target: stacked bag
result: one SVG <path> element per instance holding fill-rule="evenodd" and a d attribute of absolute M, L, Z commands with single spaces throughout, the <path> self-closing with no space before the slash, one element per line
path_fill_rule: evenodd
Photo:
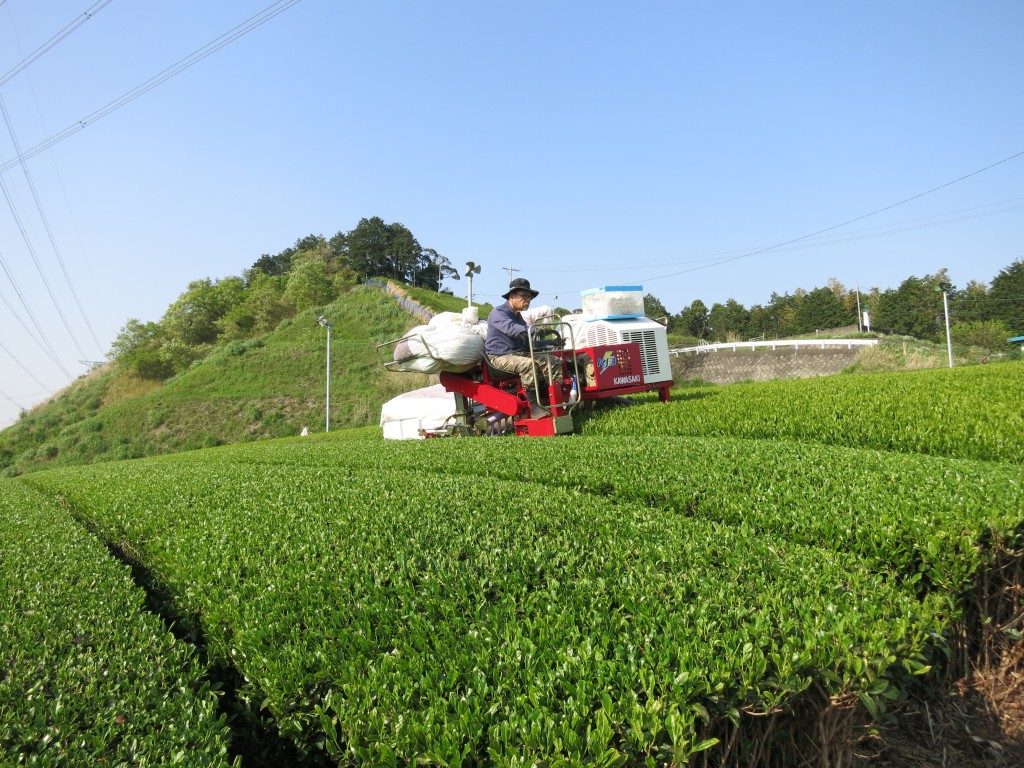
<path fill-rule="evenodd" d="M 388 366 L 392 370 L 433 374 L 443 371 L 464 372 L 472 369 L 481 363 L 484 355 L 484 345 L 487 333 L 487 324 L 479 320 L 478 307 L 470 306 L 459 312 L 443 312 L 436 315 L 427 323 L 410 329 L 394 348 L 393 363 Z M 522 314 L 529 325 L 551 315 L 551 307 L 535 307 Z"/>
<path fill-rule="evenodd" d="M 478 365 L 483 357 L 486 334 L 486 324 L 479 322 L 477 307 L 468 307 L 460 313 L 444 312 L 437 314 L 426 324 L 417 326 L 408 331 L 395 347 L 393 355 L 395 364 L 388 367 L 394 370 L 425 373 L 438 373 L 442 371 L 463 372 L 471 369 Z"/>

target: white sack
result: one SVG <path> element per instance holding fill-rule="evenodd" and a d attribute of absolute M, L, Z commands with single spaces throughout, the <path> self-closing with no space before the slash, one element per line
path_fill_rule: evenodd
<path fill-rule="evenodd" d="M 381 411 L 380 424 L 385 439 L 418 439 L 422 437 L 419 433 L 419 429 L 435 429 L 443 427 L 446 421 L 455 413 L 456 405 L 453 393 L 446 391 L 442 385 L 438 384 L 433 386 L 411 391 L 398 396 L 384 404 Z"/>
<path fill-rule="evenodd" d="M 555 319 L 554 313 L 552 307 L 544 305 L 533 306 L 521 312 L 522 317 L 529 327 L 537 323 L 550 321 Z"/>
<path fill-rule="evenodd" d="M 484 339 L 479 332 L 478 324 L 467 323 L 460 313 L 444 312 L 434 316 L 428 324 L 416 326 L 406 334 L 406 339 L 395 348 L 395 359 L 400 362 L 399 370 L 435 373 L 444 370 L 459 372 L 469 370 L 478 364 L 484 352 Z"/>
<path fill-rule="evenodd" d="M 582 314 L 574 313 L 575 314 L 566 315 L 561 318 L 561 322 L 569 325 L 572 331 L 572 339 L 566 338 L 565 343 L 567 348 L 577 348 L 591 346 L 587 343 L 588 329 L 588 324 Z"/>

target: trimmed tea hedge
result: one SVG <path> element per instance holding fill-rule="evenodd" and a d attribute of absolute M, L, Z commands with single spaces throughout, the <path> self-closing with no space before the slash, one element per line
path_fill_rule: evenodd
<path fill-rule="evenodd" d="M 128 568 L 110 557 L 104 547 L 49 500 L 16 481 L 0 480 L 0 660 L 0 763 L 11 766 L 227 766 L 228 736 L 223 718 L 218 715 L 216 696 L 204 679 L 205 671 L 189 646 L 176 641 L 157 617 L 144 610 L 145 594 L 132 583 Z"/>
<path fill-rule="evenodd" d="M 50 472 L 32 477 L 113 538 L 130 540 L 175 599 L 182 615 L 202 628 L 212 659 L 235 664 L 247 683 L 239 695 L 268 710 L 284 733 L 306 749 L 321 745 L 341 764 L 400 764 L 420 758 L 451 765 L 488 761 L 503 765 L 609 763 L 650 759 L 684 763 L 693 752 L 711 745 L 700 734 L 713 721 L 784 708 L 813 686 L 837 698 L 856 694 L 877 710 L 905 676 L 926 670 L 925 652 L 944 625 L 942 596 L 921 599 L 856 555 L 786 541 L 742 524 L 729 525 L 550 485 L 504 480 L 458 477 L 396 469 L 395 459 L 426 446 L 342 442 L 316 445 L 327 463 L 359 444 L 361 459 L 380 470 L 305 465 L 302 460 L 263 465 L 230 462 L 232 450 L 208 454 L 203 462 L 163 460 Z"/>
<path fill-rule="evenodd" d="M 1024 387 L 1024 361 L 959 368 L 794 380 L 675 391 L 673 402 L 662 408 L 622 409 L 586 421 L 581 430 L 585 435 L 651 435 L 748 437 L 762 439 L 794 439 L 846 446 L 1015 463 L 1024 463 L 1024 415 L 1019 396 Z"/>
<path fill-rule="evenodd" d="M 417 444 L 383 445 L 365 436 L 351 447 L 330 449 L 318 442 L 285 441 L 269 452 L 262 446 L 240 446 L 230 451 L 230 460 L 320 467 L 322 471 L 354 472 L 370 461 L 412 477 L 428 471 L 466 478 L 466 483 L 487 482 L 489 478 L 537 483 L 720 522 L 745 525 L 765 534 L 799 543 L 855 552 L 910 583 L 925 579 L 921 589 L 939 588 L 954 596 L 966 591 L 1002 547 L 1019 548 L 1024 540 L 1024 480 L 1019 465 L 845 448 L 787 441 L 620 435 L 542 440 L 435 440 Z M 632 416 L 642 423 L 661 403 L 616 411 L 620 425 Z M 178 461 L 209 461 L 205 454 L 193 454 Z"/>

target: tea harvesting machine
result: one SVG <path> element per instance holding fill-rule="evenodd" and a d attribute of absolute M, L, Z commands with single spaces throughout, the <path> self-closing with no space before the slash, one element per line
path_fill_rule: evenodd
<path fill-rule="evenodd" d="M 572 433 L 574 409 L 606 403 L 622 403 L 627 395 L 657 391 L 660 402 L 668 402 L 673 380 L 665 325 L 646 317 L 636 311 L 615 316 L 608 312 L 597 318 L 587 317 L 587 296 L 584 292 L 584 314 L 569 315 L 556 322 L 539 322 L 530 326 L 529 353 L 539 374 L 530 398 L 519 376 L 492 367 L 484 356 L 465 370 L 439 370 L 439 384 L 454 397 L 454 412 L 440 424 L 418 428 L 419 436 L 487 435 L 552 436 Z M 378 345 L 378 351 L 392 348 L 409 339 L 405 337 Z M 404 370 L 393 360 L 384 362 L 387 369 Z M 529 400 L 541 406 L 535 411 Z"/>

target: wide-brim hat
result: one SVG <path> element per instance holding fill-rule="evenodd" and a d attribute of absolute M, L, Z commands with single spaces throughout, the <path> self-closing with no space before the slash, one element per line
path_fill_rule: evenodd
<path fill-rule="evenodd" d="M 530 292 L 532 298 L 536 298 L 540 292 L 532 289 L 528 280 L 524 278 L 515 278 L 510 282 L 508 292 L 501 297 L 507 300 L 513 292 L 520 291 Z"/>

